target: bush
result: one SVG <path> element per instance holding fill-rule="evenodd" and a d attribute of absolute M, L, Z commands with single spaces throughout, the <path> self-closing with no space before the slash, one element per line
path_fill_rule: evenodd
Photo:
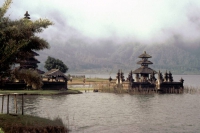
<path fill-rule="evenodd" d="M 33 89 L 41 89 L 41 88 L 43 84 L 41 75 L 35 70 L 31 69 L 23 69 L 19 70 L 15 70 L 13 74 L 14 74 L 15 78 L 19 80 L 24 80 L 24 81 L 27 85 L 28 86 L 32 86 Z"/>

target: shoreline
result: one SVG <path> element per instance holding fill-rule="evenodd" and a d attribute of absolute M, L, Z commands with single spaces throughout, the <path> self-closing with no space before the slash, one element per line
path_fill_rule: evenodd
<path fill-rule="evenodd" d="M 22 95 L 61 95 L 76 94 L 82 94 L 82 92 L 78 90 L 75 90 L 69 89 L 67 90 L 0 90 L 0 94 L 7 95 L 15 95 L 13 94 Z"/>

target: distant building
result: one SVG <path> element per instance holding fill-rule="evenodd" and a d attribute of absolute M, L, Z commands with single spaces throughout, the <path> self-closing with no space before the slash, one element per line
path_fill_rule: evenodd
<path fill-rule="evenodd" d="M 51 69 L 51 70 L 43 74 L 43 79 L 45 79 L 52 82 L 66 82 L 68 79 L 68 77 L 62 73 L 59 69 Z"/>
<path fill-rule="evenodd" d="M 59 69 L 51 69 L 51 70 L 43 74 L 43 82 L 44 84 L 42 88 L 45 89 L 68 89 L 67 87 L 68 77 L 62 73 Z"/>

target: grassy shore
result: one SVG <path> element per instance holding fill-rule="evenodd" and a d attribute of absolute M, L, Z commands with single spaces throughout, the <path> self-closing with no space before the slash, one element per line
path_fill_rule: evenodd
<path fill-rule="evenodd" d="M 108 82 L 108 79 L 98 78 L 87 78 L 85 79 L 85 83 L 83 82 L 84 78 L 74 78 L 71 83 L 71 81 L 68 81 L 68 88 L 70 88 L 72 90 L 78 90 L 83 92 L 84 91 L 88 91 L 86 92 L 91 91 L 93 91 L 95 89 L 99 89 L 99 85 L 106 84 L 108 84 L 109 80 Z M 80 88 L 79 86 L 73 87 L 73 85 L 80 85 Z"/>
<path fill-rule="evenodd" d="M 83 82 L 84 78 L 74 78 L 71 83 L 71 81 L 68 81 L 68 85 L 90 85 L 96 83 L 108 82 L 108 79 L 96 78 L 87 78 L 85 79 L 85 83 Z"/>
<path fill-rule="evenodd" d="M 9 94 L 16 93 L 20 94 L 33 95 L 57 95 L 72 94 L 78 94 L 83 93 L 78 90 L 73 90 L 69 89 L 67 90 L 2 90 L 1 89 L 0 94 Z"/>
<path fill-rule="evenodd" d="M 35 117 L 37 116 L 23 115 L 14 115 L 0 114 L 0 132 L 7 133 L 25 133 L 23 132 L 30 133 L 37 133 L 35 132 L 42 133 L 67 133 L 68 131 L 65 127 L 61 119 L 57 118 L 58 119 L 50 120 L 45 118 Z"/>

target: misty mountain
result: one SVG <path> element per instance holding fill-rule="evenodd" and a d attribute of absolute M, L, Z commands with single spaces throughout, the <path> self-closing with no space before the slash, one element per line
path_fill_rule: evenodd
<path fill-rule="evenodd" d="M 81 72 L 94 73 L 92 72 L 101 73 L 115 73 L 119 70 L 117 69 L 121 69 L 125 72 L 129 72 L 141 66 L 136 63 L 141 59 L 137 57 L 145 51 L 153 57 L 149 59 L 154 64 L 149 66 L 157 71 L 161 70 L 163 72 L 170 71 L 174 74 L 200 74 L 200 58 L 199 60 L 200 52 L 200 47 L 196 45 L 194 49 L 188 46 L 160 44 L 156 45 L 143 45 L 139 43 L 134 43 L 129 42 L 122 44 L 116 44 L 112 41 L 102 41 L 98 42 L 99 44 L 92 45 L 91 43 L 89 44 L 83 41 L 80 44 L 80 41 L 71 40 L 64 45 L 52 45 L 50 49 L 38 52 L 40 56 L 36 58 L 40 61 L 39 68 L 44 70 L 43 66 L 47 58 L 47 56 L 51 56 L 55 58 L 58 58 L 64 62 L 69 68 L 69 72 Z"/>

